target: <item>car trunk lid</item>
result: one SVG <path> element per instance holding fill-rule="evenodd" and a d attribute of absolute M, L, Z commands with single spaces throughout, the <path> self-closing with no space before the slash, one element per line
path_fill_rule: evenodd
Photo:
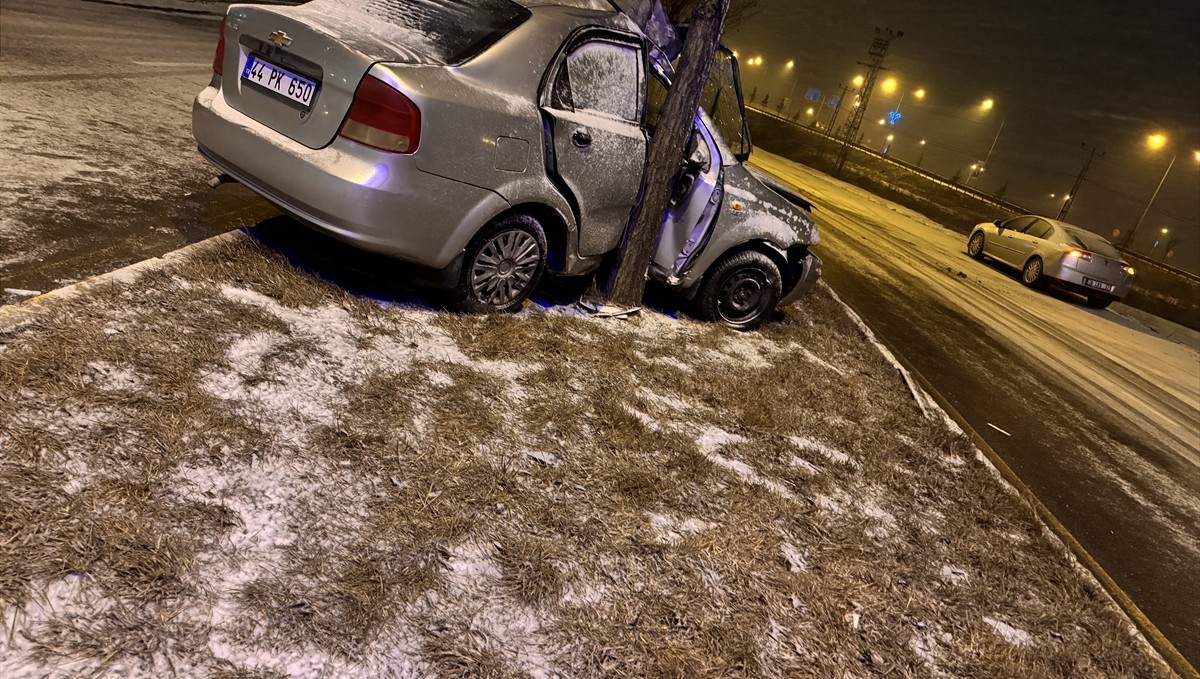
<path fill-rule="evenodd" d="M 224 35 L 226 47 L 221 87 L 232 108 L 310 148 L 322 148 L 336 136 L 364 75 L 378 62 L 433 65 L 455 64 L 470 59 L 528 18 L 530 12 L 509 0 L 315 0 L 298 7 L 232 6 L 228 15 Z M 305 99 L 305 87 L 312 88 L 312 97 Z"/>
<path fill-rule="evenodd" d="M 1129 275 L 1126 270 L 1128 265 L 1121 259 L 1118 251 L 1104 239 L 1089 232 L 1072 230 L 1068 232 L 1070 245 L 1079 248 L 1083 256 L 1075 258 L 1075 269 L 1085 276 L 1112 285 L 1116 285 Z"/>

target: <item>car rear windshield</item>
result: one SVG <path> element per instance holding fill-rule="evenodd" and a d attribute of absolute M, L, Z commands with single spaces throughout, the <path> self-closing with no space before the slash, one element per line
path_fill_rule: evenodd
<path fill-rule="evenodd" d="M 444 64 L 460 64 L 478 55 L 531 17 L 530 11 L 510 0 L 315 0 L 302 6 L 302 12 L 325 17 L 348 29 L 356 28 L 420 54 L 423 61 Z M 353 41 L 356 36 L 342 35 L 343 39 Z"/>
<path fill-rule="evenodd" d="M 1112 259 L 1120 260 L 1122 255 L 1107 240 L 1100 236 L 1091 232 L 1077 229 L 1072 229 L 1067 232 L 1082 247 L 1087 250 Z"/>

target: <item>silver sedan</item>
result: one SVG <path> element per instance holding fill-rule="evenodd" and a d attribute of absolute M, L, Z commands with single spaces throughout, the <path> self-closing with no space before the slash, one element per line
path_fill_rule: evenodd
<path fill-rule="evenodd" d="M 1135 271 L 1106 239 L 1088 230 L 1063 222 L 1033 215 L 1024 216 L 976 225 L 968 238 L 967 253 L 976 260 L 988 257 L 1020 270 L 1022 283 L 1030 287 L 1044 287 L 1050 285 L 1086 296 L 1089 307 L 1101 309 L 1122 298 L 1130 291 Z"/>

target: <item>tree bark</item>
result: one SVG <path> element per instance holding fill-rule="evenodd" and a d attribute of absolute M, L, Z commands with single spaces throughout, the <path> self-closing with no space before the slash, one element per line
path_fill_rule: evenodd
<path fill-rule="evenodd" d="M 647 273 L 669 205 L 673 182 L 680 168 L 683 153 L 692 130 L 719 41 L 731 0 L 696 0 L 676 73 L 667 95 L 658 125 L 649 145 L 647 162 L 638 196 L 624 231 L 616 262 L 602 289 L 603 298 L 610 305 L 626 307 L 640 306 L 644 294 Z"/>

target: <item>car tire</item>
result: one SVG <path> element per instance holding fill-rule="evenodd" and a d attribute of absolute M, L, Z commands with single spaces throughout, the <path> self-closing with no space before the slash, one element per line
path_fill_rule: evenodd
<path fill-rule="evenodd" d="M 1022 269 L 1021 278 L 1022 283 L 1028 287 L 1033 288 L 1043 288 L 1045 283 L 1044 266 L 1042 258 L 1034 256 L 1028 259 Z"/>
<path fill-rule="evenodd" d="M 974 233 L 969 239 L 967 247 L 967 254 L 974 259 L 980 260 L 984 259 L 985 236 L 983 232 L 979 231 Z"/>
<path fill-rule="evenodd" d="M 755 329 L 770 317 L 782 294 L 782 278 L 779 268 L 770 257 L 755 251 L 743 251 L 726 257 L 717 263 L 706 277 L 697 298 L 698 309 L 701 316 L 708 320 L 722 323 L 737 330 L 746 331 Z"/>
<path fill-rule="evenodd" d="M 1087 298 L 1087 306 L 1094 309 L 1105 309 L 1115 301 L 1117 301 L 1114 298 L 1106 296 L 1088 295 Z"/>
<path fill-rule="evenodd" d="M 453 292 L 453 304 L 458 310 L 469 313 L 503 313 L 518 310 L 537 286 L 546 269 L 548 248 L 545 233 L 538 221 L 527 215 L 509 215 L 487 225 L 474 237 L 465 250 L 459 282 Z"/>

